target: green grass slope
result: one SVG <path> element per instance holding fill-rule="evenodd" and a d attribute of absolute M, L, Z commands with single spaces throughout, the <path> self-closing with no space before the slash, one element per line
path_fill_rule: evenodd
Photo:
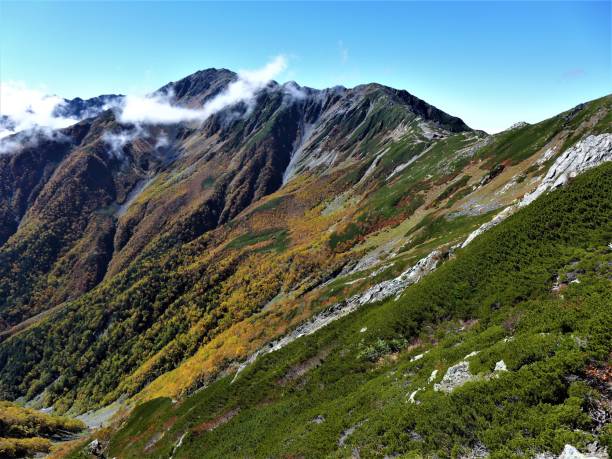
<path fill-rule="evenodd" d="M 529 457 L 540 451 L 559 452 L 567 442 L 581 448 L 594 440 L 611 447 L 610 427 L 596 422 L 594 412 L 605 412 L 605 374 L 610 372 L 612 304 L 612 164 L 605 164 L 576 178 L 570 185 L 543 197 L 483 235 L 397 299 L 370 305 L 276 352 L 260 358 L 233 381 L 230 374 L 178 403 L 162 397 L 140 405 L 110 438 L 108 457 L 134 458 L 151 457 L 347 457 L 358 454 L 362 457 L 455 457 L 485 447 L 493 458 Z M 449 368 L 464 360 L 468 362 L 471 380 L 448 394 L 433 389 Z M 502 359 L 508 371 L 493 371 Z M 72 457 L 84 457 L 79 450 Z"/>

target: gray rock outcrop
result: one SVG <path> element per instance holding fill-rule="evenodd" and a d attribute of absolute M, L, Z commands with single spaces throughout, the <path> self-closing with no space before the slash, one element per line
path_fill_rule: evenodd
<path fill-rule="evenodd" d="M 442 379 L 440 383 L 434 384 L 434 390 L 448 393 L 470 381 L 475 379 L 475 376 L 470 373 L 469 368 L 469 363 L 466 361 L 462 361 L 457 364 L 449 368 Z"/>
<path fill-rule="evenodd" d="M 527 205 L 532 202 L 538 197 L 547 191 L 565 185 L 570 179 L 587 170 L 607 161 L 612 161 L 612 134 L 607 133 L 598 135 L 591 135 L 578 142 L 573 146 L 567 149 L 554 163 L 550 168 L 538 187 L 531 193 L 524 197 L 520 204 L 521 207 Z"/>
<path fill-rule="evenodd" d="M 461 246 L 463 248 L 473 241 L 476 237 L 500 223 L 519 209 L 529 204 L 546 192 L 566 184 L 568 180 L 589 169 L 608 161 L 612 161 L 612 134 L 606 133 L 598 135 L 591 135 L 581 140 L 564 152 L 553 164 L 536 189 L 525 196 L 519 202 L 507 207 L 499 213 L 490 221 L 480 226 L 468 236 Z"/>
<path fill-rule="evenodd" d="M 598 455 L 597 456 L 587 455 L 583 454 L 579 451 L 572 445 L 566 444 L 562 452 L 558 457 L 558 459 L 599 459 L 602 457 Z"/>

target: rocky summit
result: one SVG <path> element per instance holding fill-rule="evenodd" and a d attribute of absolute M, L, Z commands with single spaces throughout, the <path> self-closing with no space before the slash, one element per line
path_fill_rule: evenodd
<path fill-rule="evenodd" d="M 14 133 L 0 139 L 0 399 L 0 447 L 14 456 L 51 449 L 50 439 L 63 445 L 56 458 L 330 457 L 605 457 L 611 444 L 610 363 L 612 308 L 612 95 L 593 100 L 536 124 L 518 123 L 497 135 L 474 129 L 409 92 L 374 83 L 348 88 L 311 89 L 294 82 L 242 82 L 240 75 L 226 69 L 207 69 L 170 83 L 144 98 L 139 112 L 132 96 L 112 95 L 61 101 L 53 115 L 71 121 L 66 128 L 15 130 L 15 120 L 2 118 L 2 125 Z M 230 100 L 228 88 L 239 88 L 250 96 Z"/>

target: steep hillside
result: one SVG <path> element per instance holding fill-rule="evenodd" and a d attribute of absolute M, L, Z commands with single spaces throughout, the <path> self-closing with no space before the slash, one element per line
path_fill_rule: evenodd
<path fill-rule="evenodd" d="M 534 395 L 518 410 L 521 417 L 540 404 L 551 405 L 540 414 L 551 429 L 519 439 L 513 426 L 506 435 L 515 443 L 493 442 L 484 426 L 475 438 L 454 427 L 411 426 L 422 439 L 417 445 L 393 430 L 387 444 L 380 439 L 392 418 L 375 421 L 377 403 L 389 409 L 436 367 L 439 380 L 468 344 L 447 350 L 443 340 L 467 340 L 485 355 L 501 355 L 512 375 L 532 371 L 527 363 L 549 364 L 550 354 L 512 360 L 503 349 L 484 352 L 507 334 L 499 329 L 524 327 L 527 348 L 540 346 L 531 310 L 552 311 L 564 302 L 549 298 L 553 275 L 577 258 L 605 268 L 610 232 L 610 170 L 604 166 L 548 196 L 545 192 L 566 183 L 585 170 L 612 159 L 612 96 L 592 101 L 537 124 L 519 126 L 491 137 L 406 92 L 375 84 L 320 90 L 270 82 L 251 99 L 212 114 L 203 121 L 156 124 L 123 123 L 116 107 L 127 103 L 120 95 L 67 103 L 72 113 L 94 115 L 60 131 L 19 133 L 2 141 L 14 147 L 0 159 L 0 397 L 79 416 L 96 427 L 117 412 L 140 406 L 126 429 L 111 437 L 110 450 L 116 457 L 168 456 L 181 435 L 187 443 L 175 453 L 190 456 L 207 441 L 213 457 L 344 454 L 356 447 L 366 455 L 435 451 L 444 456 L 454 454 L 451 446 L 473 448 L 482 444 L 492 451 L 557 451 L 568 423 L 563 419 L 569 384 L 550 396 Z M 594 328 L 606 318 L 606 270 L 593 268 L 579 286 L 573 285 L 577 318 L 592 300 L 593 322 L 576 319 L 571 328 L 592 336 L 598 350 L 585 347 L 571 364 L 558 368 L 559 379 L 603 362 L 607 336 Z M 162 87 L 155 95 L 179 107 L 200 108 L 216 97 L 238 78 L 232 71 L 208 69 Z M 412 422 L 430 410 L 451 421 L 449 399 L 432 397 L 420 405 L 402 399 Z M 482 360 L 472 371 L 481 374 L 483 394 L 500 381 L 486 377 L 490 360 Z M 418 348 L 433 349 L 415 368 L 409 361 Z M 343 429 L 358 433 L 363 425 L 363 442 L 339 436 Z M 320 412 L 325 422 L 304 423 L 311 410 Z M 195 405 L 211 415 L 206 419 L 188 413 Z M 322 428 L 328 436 L 318 444 L 311 439 Z M 242 454 L 228 438 L 244 438 Z M 283 413 L 292 415 L 286 429 L 279 429 Z M 566 436 L 574 444 L 588 437 Z M 405 369 L 412 376 L 397 383 Z M 265 434 L 268 443 L 255 440 Z"/>
<path fill-rule="evenodd" d="M 610 303 L 612 251 L 608 246 L 612 233 L 612 165 L 606 164 L 577 178 L 569 186 L 540 199 L 456 253 L 437 270 L 399 296 L 366 307 L 259 359 L 236 376 L 229 374 L 181 401 L 161 397 L 138 406 L 124 423 L 106 439 L 109 457 L 419 457 L 424 454 L 446 457 L 521 457 L 560 452 L 567 443 L 594 449 L 610 446 L 607 377 L 611 336 L 608 326 L 612 318 Z"/>
<path fill-rule="evenodd" d="M 64 156 L 48 166 L 49 172 L 37 178 L 38 192 L 28 197 L 30 206 L 8 216 L 20 223 L 2 247 L 2 317 L 8 337 L 42 317 L 37 315 L 67 300 L 75 299 L 106 277 L 109 281 L 97 292 L 64 309 L 56 319 L 45 324 L 57 329 L 59 340 L 75 340 L 78 351 L 71 345 L 56 343 L 60 354 L 47 356 L 77 370 L 71 360 L 78 355 L 88 360 L 89 372 L 102 363 L 129 374 L 169 343 L 176 345 L 177 335 L 190 336 L 154 374 L 168 369 L 193 352 L 204 334 L 218 331 L 217 322 L 226 315 L 225 324 L 247 316 L 278 293 L 281 271 L 275 272 L 277 282 L 244 305 L 239 314 L 217 307 L 225 300 L 211 284 L 228 278 L 225 296 L 237 295 L 238 267 L 245 254 L 236 253 L 231 257 L 216 252 L 226 236 L 249 227 L 232 222 L 243 209 L 280 188 L 290 168 L 306 170 L 298 178 L 308 182 L 287 208 L 294 217 L 351 187 L 371 155 L 364 145 L 381 147 L 392 141 L 392 131 L 404 132 L 402 138 L 424 149 L 431 139 L 447 136 L 452 131 L 468 129 L 460 120 L 450 117 L 406 93 L 374 85 L 348 90 L 339 88 L 327 91 L 303 90 L 298 97 L 293 94 L 301 89 L 291 84 L 292 96 L 287 96 L 286 88 L 274 84 L 258 96 L 255 109 L 236 107 L 245 116 L 213 115 L 201 127 L 156 127 L 115 151 L 107 138 L 137 128 L 118 125 L 110 111 L 63 131 L 64 136 L 83 131 L 83 137 L 56 140 Z M 65 391 L 63 380 L 73 380 L 62 368 L 24 375 L 30 358 L 15 360 L 7 354 L 2 367 L 12 376 L 5 396 L 13 398 L 27 387 L 28 398 L 53 382 L 60 394 Z M 193 104 L 194 91 L 202 97 L 213 97 L 220 88 L 209 80 L 218 73 L 224 82 L 228 76 L 227 71 L 206 71 L 173 84 L 173 92 L 186 104 Z M 343 260 L 329 259 L 323 246 L 310 269 L 297 262 L 294 283 L 304 280 L 321 263 L 333 271 Z M 118 331 L 112 349 L 128 348 L 117 363 L 114 353 L 94 351 L 104 341 L 96 338 L 110 325 Z M 164 320 L 158 322 L 161 337 L 150 326 L 162 316 L 175 316 L 170 306 L 192 310 L 171 328 Z M 30 162 L 31 152 L 27 147 L 2 159 L 24 164 L 27 171 L 40 166 Z M 287 222 L 278 221 L 278 226 L 263 231 L 279 240 L 279 251 L 288 243 Z M 7 205 L 23 191 L 14 179 L 18 172 L 6 175 Z M 52 345 L 48 337 L 31 357 L 40 364 L 40 352 Z M 112 303 L 119 301 L 122 318 L 115 320 Z M 255 228 L 258 216 L 252 213 L 242 218 Z M 136 327 L 129 310 L 145 315 Z M 177 270 L 180 265 L 189 266 L 191 277 Z M 15 385 L 14 370 L 26 378 Z M 140 290 L 141 294 L 124 296 L 118 292 Z M 305 123 L 312 124 L 307 137 L 303 132 Z M 164 136 L 167 144 L 159 148 L 159 136 Z M 61 323 L 70 328 L 70 333 L 60 332 Z M 195 254 L 201 259 L 196 267 L 192 262 Z M 119 332 L 125 326 L 136 334 Z M 307 240 L 305 250 L 310 250 L 313 240 Z M 30 148 L 48 148 L 44 142 Z M 206 232 L 222 225 L 219 233 Z M 112 386 L 120 380 L 109 376 Z M 104 383 L 95 391 L 105 393 Z M 389 116 L 384 126 L 379 118 Z M 345 140 L 354 133 L 360 138 Z M 82 317 L 72 318 L 70 310 Z M 98 313 L 87 308 L 103 308 Z M 363 125 L 378 127 L 363 130 Z M 37 328 L 32 332 L 48 334 Z M 87 378 L 75 377 L 85 383 Z"/>
<path fill-rule="evenodd" d="M 298 169 L 322 168 L 335 162 L 345 167 L 350 157 L 357 156 L 354 163 L 368 155 L 365 143 L 377 148 L 393 130 L 412 122 L 416 127 L 410 137 L 417 138 L 422 131 L 418 122 L 441 132 L 469 130 L 460 120 L 447 115 L 406 93 L 372 85 L 351 90 L 340 89 L 328 91 L 302 90 L 293 84 L 291 93 L 275 84 L 259 94 L 254 107 L 240 105 L 210 118 L 201 126 L 174 126 L 144 128 L 117 124 L 114 114 L 108 111 L 48 138 L 44 133 L 18 134 L 5 142 L 19 142 L 26 147 L 2 157 L 2 224 L 0 320 L 6 329 L 68 299 L 73 299 L 97 285 L 104 276 L 116 274 L 135 258 L 191 241 L 205 232 L 231 220 L 251 203 L 275 191 Z M 172 94 L 176 102 L 188 106 L 201 104 L 218 94 L 235 75 L 227 70 L 206 70 L 161 88 L 159 93 Z M 73 101 L 62 108 L 72 112 L 99 109 L 100 100 L 109 101 L 108 96 L 81 106 Z M 145 248 L 155 236 L 160 236 L 154 247 Z"/>

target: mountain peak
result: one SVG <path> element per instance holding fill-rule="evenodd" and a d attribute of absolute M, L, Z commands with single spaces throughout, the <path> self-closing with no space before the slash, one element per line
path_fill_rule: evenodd
<path fill-rule="evenodd" d="M 238 75 L 234 72 L 226 69 L 209 68 L 200 70 L 177 81 L 168 83 L 160 88 L 156 93 L 167 94 L 172 94 L 177 102 L 189 105 L 194 104 L 201 103 L 208 98 L 217 94 L 232 81 L 236 79 Z"/>

